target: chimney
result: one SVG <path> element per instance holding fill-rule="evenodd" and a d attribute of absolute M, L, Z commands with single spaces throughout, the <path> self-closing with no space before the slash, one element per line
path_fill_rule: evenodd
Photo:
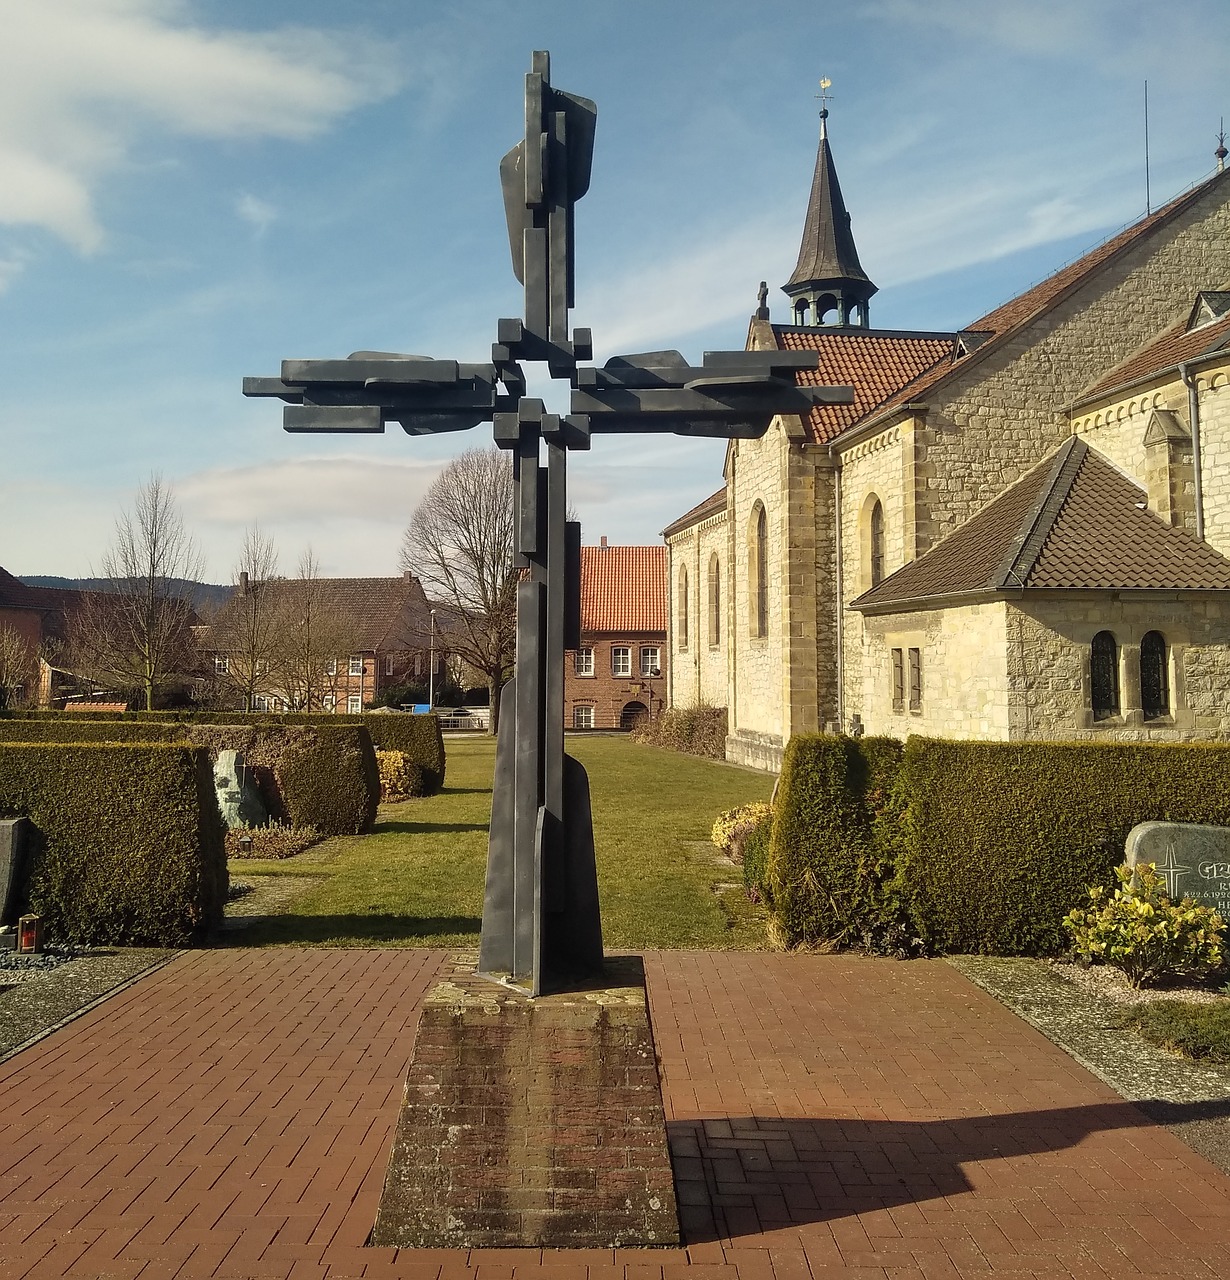
<path fill-rule="evenodd" d="M 605 550 L 608 546 L 608 542 L 607 537 L 604 535 L 600 537 L 600 547 Z"/>
<path fill-rule="evenodd" d="M 247 571 L 240 571 L 239 576 L 239 592 L 241 596 L 247 596 L 249 593 L 249 576 Z"/>
<path fill-rule="evenodd" d="M 414 581 L 411 571 L 407 569 L 403 571 L 403 580 L 408 583 Z"/>

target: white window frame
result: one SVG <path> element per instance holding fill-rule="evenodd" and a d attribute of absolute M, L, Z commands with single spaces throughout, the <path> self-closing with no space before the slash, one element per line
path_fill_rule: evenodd
<path fill-rule="evenodd" d="M 321 702 L 322 706 L 322 710 L 331 713 L 336 711 L 336 697 L 330 693 L 322 696 Z"/>
<path fill-rule="evenodd" d="M 338 675 L 338 660 L 335 658 L 331 658 L 326 661 L 324 669 L 324 674 L 331 677 Z"/>
<path fill-rule="evenodd" d="M 639 655 L 640 663 L 640 674 L 642 678 L 652 678 L 661 675 L 661 649 L 656 646 L 641 646 Z"/>
<path fill-rule="evenodd" d="M 229 656 L 217 654 L 214 657 L 214 673 L 218 675 L 224 675 L 229 674 Z"/>
<path fill-rule="evenodd" d="M 347 674 L 352 677 L 361 676 L 364 674 L 364 659 L 362 655 L 351 655 L 348 660 L 348 670 Z"/>
<path fill-rule="evenodd" d="M 591 677 L 595 675 L 594 652 L 593 647 L 583 647 L 575 650 L 574 665 L 575 675 L 582 677 Z"/>
<path fill-rule="evenodd" d="M 268 712 L 272 710 L 272 699 L 267 695 L 254 695 L 252 701 L 252 707 L 253 711 L 262 712 Z"/>
<path fill-rule="evenodd" d="M 593 729 L 595 725 L 595 708 L 591 705 L 576 705 L 573 710 L 573 729 Z"/>
<path fill-rule="evenodd" d="M 393 676 L 395 672 L 395 661 L 394 656 L 390 654 L 385 656 L 384 672 L 385 676 Z"/>
<path fill-rule="evenodd" d="M 347 714 L 361 714 L 362 710 L 362 696 L 359 694 L 350 694 L 347 698 Z"/>
<path fill-rule="evenodd" d="M 611 672 L 613 677 L 620 678 L 629 678 L 632 673 L 632 651 L 631 646 L 624 646 L 612 646 L 611 653 Z"/>

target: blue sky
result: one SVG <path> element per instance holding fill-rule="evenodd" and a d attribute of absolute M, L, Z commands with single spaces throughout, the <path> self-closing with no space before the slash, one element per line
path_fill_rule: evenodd
<path fill-rule="evenodd" d="M 87 574 L 111 540 L 115 517 L 153 470 L 171 482 L 214 581 L 229 581 L 245 526 L 256 520 L 275 537 L 287 573 L 309 542 L 327 574 L 395 573 L 401 531 L 425 487 L 455 451 L 489 442 L 489 428 L 438 438 L 285 436 L 276 402 L 242 399 L 242 376 L 275 373 L 282 358 L 339 356 L 365 347 L 485 360 L 500 316 L 521 314 L 521 292 L 510 272 L 497 162 L 521 134 L 523 78 L 534 48 L 551 50 L 554 83 L 599 104 L 593 185 L 578 209 L 578 304 L 573 323 L 593 328 L 597 356 L 675 346 L 695 360 L 703 350 L 742 347 L 759 280 L 767 279 L 775 319 L 787 319 L 781 285 L 794 265 L 815 154 L 819 77 L 832 79 L 830 137 L 864 267 L 881 288 L 870 309 L 876 327 L 957 328 L 1145 212 L 1141 83 L 1149 79 L 1152 199 L 1155 206 L 1211 171 L 1220 116 L 1230 114 L 1225 0 L 1172 0 L 1163 17 L 1154 0 L 779 0 L 771 6 L 724 0 L 347 0 L 0 0 L 0 516 L 0 564 L 14 573 Z M 721 483 L 722 444 L 605 436 L 571 468 L 572 499 L 588 541 L 643 542 Z M 567 408 L 562 383 L 547 396 L 553 409 Z"/>

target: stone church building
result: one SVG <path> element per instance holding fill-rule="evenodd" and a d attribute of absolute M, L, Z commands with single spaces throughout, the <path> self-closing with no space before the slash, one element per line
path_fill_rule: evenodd
<path fill-rule="evenodd" d="M 773 323 L 764 301 L 749 325 L 748 348 L 815 351 L 820 369 L 803 380 L 854 387 L 854 404 L 816 406 L 808 418 L 776 418 L 763 439 L 729 444 L 722 489 L 667 527 L 672 706 L 706 703 L 728 707 L 727 758 L 775 770 L 791 734 L 824 730 L 991 739 L 1230 740 L 1230 175 L 1219 172 L 959 333 L 876 330 L 868 316 L 875 287 L 859 262 L 822 114 L 819 150 L 797 267 L 786 285 L 790 323 Z"/>

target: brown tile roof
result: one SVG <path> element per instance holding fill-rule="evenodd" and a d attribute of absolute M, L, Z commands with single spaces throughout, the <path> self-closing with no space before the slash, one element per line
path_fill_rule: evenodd
<path fill-rule="evenodd" d="M 354 629 L 353 644 L 358 651 L 396 651 L 425 644 L 430 628 L 428 602 L 418 579 L 403 577 L 376 578 L 317 578 L 312 583 L 325 607 L 344 616 Z M 277 592 L 284 598 L 305 592 L 309 584 L 295 579 L 283 579 L 276 583 Z M 223 606 L 223 611 L 239 597 L 235 592 Z"/>
<path fill-rule="evenodd" d="M 909 563 L 852 602 L 851 607 L 875 612 L 938 605 L 948 598 L 1030 590 L 1230 590 L 1230 561 L 1183 529 L 1173 528 L 1143 506 L 1147 494 L 1081 438 L 1074 437 L 918 560 Z"/>
<path fill-rule="evenodd" d="M 581 632 L 666 632 L 667 625 L 666 548 L 661 545 L 649 546 L 586 546 L 581 548 Z"/>
<path fill-rule="evenodd" d="M 1078 403 L 1085 403 L 1103 397 L 1109 392 L 1129 387 L 1149 379 L 1179 364 L 1226 348 L 1230 341 L 1230 313 L 1219 319 L 1189 331 L 1187 317 L 1170 327 L 1089 387 L 1081 396 Z"/>
<path fill-rule="evenodd" d="M 1151 215 L 1135 223 L 1036 285 L 975 321 L 962 332 L 990 335 L 967 355 L 946 365 L 936 365 L 919 378 L 914 385 L 902 389 L 877 406 L 874 416 L 925 396 L 949 374 L 963 367 L 971 360 L 1001 345 L 1008 335 L 1050 310 L 1081 285 L 1098 269 L 1192 205 L 1214 184 L 1224 179 L 1226 175 L 1215 175 L 1173 200 Z"/>
<path fill-rule="evenodd" d="M 662 531 L 662 537 L 669 537 L 726 509 L 727 491 L 725 485 L 723 487 L 675 520 Z"/>
<path fill-rule="evenodd" d="M 814 441 L 823 443 L 831 440 L 847 427 L 867 416 L 900 390 L 909 388 L 920 375 L 937 367 L 950 368 L 956 347 L 956 335 L 952 334 L 862 330 L 857 328 L 793 327 L 773 325 L 773 332 L 780 350 L 817 352 L 820 358 L 819 369 L 798 375 L 799 385 L 852 385 L 855 391 L 853 404 L 814 406 L 808 423 Z"/>

